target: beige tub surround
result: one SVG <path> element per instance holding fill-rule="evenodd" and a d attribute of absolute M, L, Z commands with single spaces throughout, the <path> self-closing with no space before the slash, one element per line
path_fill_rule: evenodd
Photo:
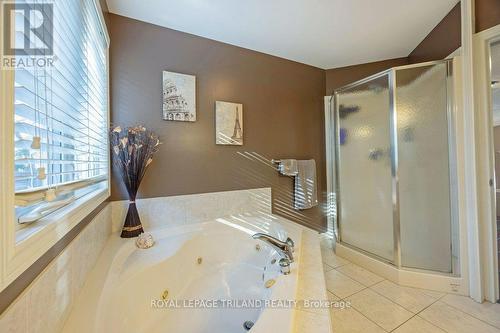
<path fill-rule="evenodd" d="M 108 204 L 73 240 L 44 270 L 29 286 L 0 316 L 0 332 L 25 333 L 31 332 L 42 333 L 52 333 L 60 331 L 72 308 L 74 301 L 81 291 L 89 273 L 93 268 L 111 233 L 111 205 Z"/>
<path fill-rule="evenodd" d="M 266 214 L 271 214 L 271 188 L 258 188 L 260 189 L 241 190 L 196 194 L 153 198 L 137 199 L 136 203 L 142 223 L 146 232 L 151 229 L 197 223 L 213 219 L 224 216 L 228 216 L 248 212 L 258 212 Z M 126 215 L 127 201 L 112 201 L 112 218 L 113 232 L 120 230 Z"/>
<path fill-rule="evenodd" d="M 318 233 L 310 229 L 303 228 L 302 235 L 302 245 L 301 243 L 302 252 L 300 257 L 299 274 L 297 297 L 298 300 L 328 300 L 333 302 L 337 300 L 329 297 L 326 289 L 325 280 L 323 273 L 323 265 L 321 260 L 320 241 Z M 330 314 L 330 309 L 323 307 L 304 307 L 296 309 L 294 333 L 328 333 L 332 332 Z"/>

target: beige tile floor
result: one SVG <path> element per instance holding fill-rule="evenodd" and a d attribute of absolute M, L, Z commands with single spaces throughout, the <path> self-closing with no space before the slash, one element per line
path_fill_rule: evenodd
<path fill-rule="evenodd" d="M 394 332 L 399 333 L 432 333 L 436 332 L 463 333 L 500 332 L 500 304 L 484 303 L 480 304 L 467 297 L 414 288 L 400 286 L 335 255 L 331 249 L 329 242 L 321 240 L 321 248 L 323 265 L 328 294 L 331 300 L 340 300 L 349 301 L 352 306 L 344 309 L 337 308 L 331 310 L 333 333 L 355 332 L 372 333 Z"/>

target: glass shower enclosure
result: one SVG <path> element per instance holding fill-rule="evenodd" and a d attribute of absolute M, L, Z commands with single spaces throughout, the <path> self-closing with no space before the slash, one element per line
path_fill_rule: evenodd
<path fill-rule="evenodd" d="M 455 189 L 452 181 L 455 170 L 452 164 L 454 153 L 454 141 L 452 121 L 453 111 L 452 61 L 439 61 L 393 68 L 336 90 L 333 96 L 335 140 L 335 164 L 336 232 L 337 240 L 342 244 L 400 268 L 423 270 L 458 275 L 458 224 L 455 204 Z"/>

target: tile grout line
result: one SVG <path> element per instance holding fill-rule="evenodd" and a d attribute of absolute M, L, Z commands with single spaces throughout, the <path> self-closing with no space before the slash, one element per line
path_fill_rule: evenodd
<path fill-rule="evenodd" d="M 362 286 L 366 287 L 354 293 L 343 298 L 342 298 L 331 291 L 327 289 L 327 291 L 339 298 L 336 302 L 342 301 L 347 302 L 346 298 L 350 297 L 369 288 L 360 283 Z M 351 308 L 358 313 L 367 320 L 383 330 L 385 332 L 389 332 L 373 321 L 351 305 L 350 308 Z M 334 322 L 330 311 L 330 316 L 332 328 L 333 331 L 333 328 Z M 346 275 L 341 273 L 342 272 L 337 272 L 339 273 L 351 279 L 351 278 Z M 353 279 L 351 280 L 355 281 L 359 283 L 359 282 Z M 336 271 L 336 268 L 332 268 L 335 269 Z"/>
<path fill-rule="evenodd" d="M 448 333 L 448 331 L 430 322 L 424 318 L 419 315 L 424 311 L 436 303 L 440 302 L 454 309 L 459 312 L 469 316 L 487 325 L 496 329 L 500 329 L 500 328 L 472 314 L 467 313 L 460 309 L 442 300 L 447 294 L 453 295 L 457 295 L 452 293 L 440 292 L 444 294 L 436 298 L 426 294 L 422 291 L 418 291 L 429 297 L 434 299 L 434 301 L 422 309 L 415 313 L 412 311 L 388 298 L 384 295 L 379 293 L 375 290 L 370 288 L 385 281 L 391 281 L 383 278 L 383 280 L 368 286 L 355 279 L 354 279 L 338 270 L 338 268 L 354 263 L 348 261 L 347 262 L 336 267 L 333 267 L 324 262 L 322 263 L 348 278 L 366 287 L 350 295 L 343 298 L 340 297 L 328 289 L 326 290 L 340 299 L 337 301 L 348 301 L 346 299 L 366 290 L 369 289 L 385 299 L 406 310 L 412 314 L 412 316 L 392 330 L 390 332 L 394 331 L 412 319 L 417 316 L 421 319 L 443 331 Z M 354 310 L 360 314 L 365 318 L 379 327 L 386 331 L 386 330 L 373 321 L 358 310 L 355 307 L 351 306 Z M 370 271 L 369 272 L 380 277 L 380 276 Z M 468 296 L 458 295 L 462 297 L 466 297 Z M 394 283 L 398 286 L 403 287 L 396 283 Z M 328 272 L 324 272 L 325 275 Z M 419 287 L 414 289 L 420 289 Z M 333 319 L 332 324 L 333 326 Z"/>
<path fill-rule="evenodd" d="M 414 312 L 409 309 L 408 309 L 396 302 L 388 298 L 384 295 L 371 288 L 377 285 L 386 281 L 393 282 L 396 286 L 401 287 L 406 287 L 398 284 L 394 282 L 384 278 L 368 270 L 367 271 L 369 272 L 381 278 L 382 278 L 382 280 L 368 286 L 366 287 L 368 288 L 379 295 L 396 304 L 402 307 L 408 311 L 412 313 Z M 449 294 L 449 293 L 439 291 L 443 295 L 441 295 L 437 298 L 424 293 L 425 289 L 411 287 L 407 287 L 407 288 L 412 288 L 426 296 L 435 300 L 435 301 L 428 305 L 418 312 L 416 314 L 420 313 L 422 311 L 431 305 L 445 297 L 445 296 Z M 358 282 L 364 286 L 366 286 L 366 285 L 355 279 L 337 270 L 337 268 L 333 268 L 339 273 L 349 278 L 354 281 Z M 366 289 L 367 288 L 365 288 L 351 295 L 349 296 L 351 296 Z"/>
<path fill-rule="evenodd" d="M 368 285 L 368 286 L 361 282 L 341 272 L 336 269 L 333 270 L 335 270 L 340 274 L 363 286 L 364 288 L 346 297 L 349 297 L 354 295 L 358 293 L 367 289 L 369 289 L 374 286 L 385 281 L 387 281 L 388 280 L 379 276 L 382 280 L 372 284 Z"/>
<path fill-rule="evenodd" d="M 350 295 L 343 298 L 340 297 L 328 289 L 326 290 L 330 292 L 339 298 L 340 301 L 347 301 L 346 299 L 355 295 L 367 289 L 369 289 L 392 303 L 404 309 L 412 314 L 412 316 L 389 332 L 392 332 L 409 321 L 413 318 L 417 316 L 428 323 L 448 333 L 448 331 L 440 327 L 420 316 L 419 315 L 428 308 L 438 302 L 440 302 L 451 307 L 457 311 L 458 311 L 482 322 L 496 329 L 500 329 L 500 328 L 472 314 L 464 312 L 463 310 L 456 307 L 441 300 L 450 293 L 443 292 L 443 294 L 437 298 L 427 295 L 421 291 L 418 291 L 429 297 L 434 299 L 434 301 L 428 305 L 417 312 L 416 313 L 412 311 L 400 304 L 395 302 L 384 295 L 379 293 L 375 290 L 370 288 L 385 281 L 390 281 L 385 279 L 374 284 L 369 286 L 367 286 L 356 280 L 346 275 L 334 268 L 339 273 L 354 281 L 359 283 L 366 287 Z M 362 313 L 353 306 L 350 306 L 354 309 L 364 317 L 379 327 L 380 326 Z M 467 296 L 457 295 L 460 296 L 465 297 Z M 401 287 L 400 285 L 396 284 L 396 285 Z M 454 293 L 449 295 L 455 295 Z"/>
<path fill-rule="evenodd" d="M 443 293 L 442 295 L 437 298 L 435 298 L 426 294 L 422 291 L 418 292 L 421 293 L 430 298 L 434 299 L 434 301 L 417 312 L 414 312 L 402 305 L 396 302 L 395 302 L 384 295 L 371 288 L 372 287 L 385 281 L 391 281 L 387 279 L 383 279 L 385 280 L 379 282 L 375 284 L 370 287 L 369 288 L 378 295 L 401 307 L 402 308 L 413 314 L 412 316 L 392 330 L 389 332 L 392 332 L 396 330 L 403 325 L 412 319 L 417 316 L 432 325 L 444 331 L 444 332 L 448 332 L 440 327 L 426 320 L 420 316 L 418 316 L 419 314 L 434 304 L 438 302 L 447 295 L 447 293 Z M 399 285 L 395 283 L 398 287 L 405 287 Z M 411 288 L 413 287 L 409 287 L 407 288 Z M 418 289 L 420 288 L 416 288 L 414 289 Z"/>
<path fill-rule="evenodd" d="M 444 332 L 449 333 L 454 333 L 452 332 L 451 332 L 446 329 L 442 328 L 438 326 L 426 319 L 422 317 L 417 315 L 420 319 L 436 327 Z"/>
<path fill-rule="evenodd" d="M 412 319 L 418 315 L 416 314 L 415 314 L 409 318 L 399 325 L 390 331 L 388 332 L 393 332 L 395 331 L 402 326 Z"/>
<path fill-rule="evenodd" d="M 323 273 L 326 274 L 327 272 L 332 270 L 335 269 L 335 268 L 323 262 L 322 261 L 323 265 L 325 265 L 329 268 L 331 269 L 326 272 L 323 270 Z"/>
<path fill-rule="evenodd" d="M 333 268 L 339 273 L 366 287 L 348 296 L 341 298 L 339 296 L 327 289 L 327 291 L 331 293 L 340 298 L 339 301 L 346 301 L 346 298 L 351 297 L 359 293 L 369 289 L 375 293 L 379 296 L 400 307 L 412 314 L 413 315 L 389 332 L 393 332 L 406 323 L 412 319 L 417 316 L 423 320 L 443 331 L 448 332 L 419 316 L 418 315 L 426 309 L 442 299 L 448 293 L 445 293 L 437 298 L 427 295 L 421 291 L 419 292 L 430 298 L 434 299 L 434 301 L 428 305 L 417 312 L 414 312 L 400 304 L 394 301 L 379 293 L 375 290 L 370 288 L 381 283 L 388 280 L 383 278 L 383 280 L 368 286 L 365 285 L 359 281 L 348 276 L 336 269 L 343 266 L 338 266 L 337 268 Z M 354 310 L 360 314 L 368 320 L 373 323 L 387 332 L 385 329 L 367 317 L 353 306 L 351 306 Z M 369 272 L 378 276 L 381 278 L 380 276 L 374 273 L 369 271 Z M 402 287 L 397 284 L 397 286 Z M 490 325 L 494 327 L 496 326 Z"/>
<path fill-rule="evenodd" d="M 433 302 L 426 306 L 422 309 L 417 312 L 413 312 L 413 311 L 398 303 L 389 298 L 373 289 L 372 290 L 370 286 L 370 290 L 371 290 L 380 296 L 396 304 L 406 310 L 410 312 L 410 313 L 414 313 L 416 315 L 418 314 L 430 306 L 438 301 L 443 297 L 446 295 L 442 295 L 438 298 L 435 298 L 431 296 L 427 295 L 422 292 L 419 291 L 419 292 L 428 297 L 434 300 Z M 372 287 L 385 281 L 389 281 L 393 283 L 395 283 L 387 279 L 385 280 L 373 285 Z M 399 287 L 404 287 L 406 286 L 401 286 L 396 283 L 394 284 Z M 409 287 L 407 288 L 411 288 L 413 287 Z"/>
<path fill-rule="evenodd" d="M 350 305 L 350 307 L 369 321 L 376 325 L 378 327 L 380 327 L 383 331 L 388 332 L 388 331 L 372 320 L 365 315 L 359 310 L 357 309 L 352 305 Z M 350 295 L 343 298 L 340 298 L 339 301 L 350 302 L 347 298 L 351 297 L 359 293 L 368 289 L 370 288 L 368 287 L 366 287 Z"/>
<path fill-rule="evenodd" d="M 370 288 L 375 285 L 380 283 L 388 279 L 386 279 L 360 266 L 356 265 L 357 266 L 363 270 L 369 273 L 374 275 L 382 280 L 376 282 L 369 285 L 368 288 Z M 337 269 L 336 269 L 338 272 L 361 284 L 365 286 L 366 286 L 366 284 L 342 272 Z M 347 266 L 348 265 L 346 265 L 339 267 L 339 268 Z"/>
<path fill-rule="evenodd" d="M 389 332 L 369 318 L 353 306 L 351 305 L 350 307 L 358 313 L 369 321 L 376 325 L 376 326 L 381 328 L 383 331 L 387 332 Z M 346 298 L 338 298 L 340 299 L 336 301 L 338 302 L 340 301 L 349 302 L 347 299 L 347 298 L 352 296 L 365 290 L 369 288 L 367 287 L 357 292 L 345 297 Z M 338 297 L 337 294 L 336 296 Z"/>
<path fill-rule="evenodd" d="M 416 313 L 410 318 L 397 327 L 393 330 L 390 332 L 392 332 L 400 327 L 406 323 L 413 318 L 417 316 L 425 320 L 425 319 L 417 315 L 419 314 L 440 300 L 440 298 L 437 299 L 434 299 L 434 302 L 433 302 Z M 447 332 L 436 325 L 426 320 L 427 322 L 436 327 L 446 332 Z M 413 312 L 407 309 L 409 311 L 412 313 L 414 313 Z M 442 295 L 441 297 L 443 297 Z"/>
<path fill-rule="evenodd" d="M 400 307 L 405 310 L 411 314 L 411 317 L 410 317 L 406 320 L 393 329 L 389 331 L 388 331 L 384 329 L 384 331 L 388 332 L 392 332 L 397 329 L 416 316 L 417 316 L 418 313 L 415 313 L 406 308 L 401 305 L 371 289 L 371 287 L 368 287 L 352 295 L 350 296 L 352 296 L 358 293 L 367 289 L 369 289 L 379 296 L 384 298 L 395 305 Z M 385 280 L 378 282 L 380 283 L 386 281 L 386 279 L 383 279 Z M 379 284 L 377 283 L 373 285 L 372 286 Z M 436 302 L 438 301 L 437 299 Z"/>
<path fill-rule="evenodd" d="M 469 316 L 482 322 L 498 330 L 500 330 L 500 327 L 493 325 L 482 319 L 477 317 L 474 315 L 463 311 L 463 310 L 456 307 L 446 302 L 441 301 L 441 298 L 439 301 L 444 304 L 451 307 L 457 311 L 458 311 Z M 459 295 L 457 296 L 461 296 L 463 295 Z M 464 296 L 462 297 L 466 297 L 468 296 Z M 451 295 L 456 295 L 454 294 L 453 294 Z M 443 295 L 442 299 L 444 297 Z M 493 302 L 492 304 L 494 304 Z"/>
<path fill-rule="evenodd" d="M 424 311 L 429 308 L 433 305 L 441 301 L 442 298 L 446 296 L 446 294 L 445 294 L 440 297 L 434 302 L 417 313 L 417 315 L 418 315 Z M 450 332 L 449 331 L 442 328 L 429 321 L 424 318 L 420 316 L 418 317 L 421 318 L 427 322 L 433 325 L 446 332 Z"/>
<path fill-rule="evenodd" d="M 355 282 L 359 284 L 364 287 L 364 288 L 357 291 L 352 294 L 349 295 L 341 299 L 344 299 L 360 292 L 364 290 L 370 288 L 368 287 L 356 280 L 341 272 L 336 269 L 333 269 L 338 273 Z"/>
<path fill-rule="evenodd" d="M 334 267 L 328 264 L 323 262 L 325 264 L 333 269 L 337 269 L 341 267 L 343 267 L 350 264 L 352 263 L 348 263 L 337 265 L 339 266 Z"/>
<path fill-rule="evenodd" d="M 384 280 L 382 280 L 369 286 L 367 286 L 359 281 L 343 273 L 336 268 L 338 268 L 343 267 L 339 265 L 338 267 L 331 269 L 336 271 L 340 274 L 364 287 L 364 288 L 359 290 L 355 292 L 354 293 L 342 298 L 331 291 L 327 289 L 330 292 L 339 298 L 339 300 L 344 300 L 348 297 L 350 297 L 360 292 L 370 288 L 375 285 L 380 283 L 384 281 L 386 281 L 386 279 L 378 276 Z M 326 281 L 326 273 L 330 272 L 331 270 L 327 272 L 324 272 L 325 278 L 325 283 Z M 343 266 L 350 264 L 352 264 L 353 263 L 349 262 Z M 374 274 L 376 273 L 371 273 Z"/>
<path fill-rule="evenodd" d="M 363 317 L 384 331 L 389 333 L 394 331 L 407 322 L 418 315 L 419 312 L 415 313 L 406 308 L 399 304 L 393 301 L 373 290 L 370 288 L 385 281 L 388 280 L 370 271 L 369 272 L 383 279 L 382 280 L 368 286 L 355 279 L 354 279 L 338 270 L 338 268 L 354 263 L 348 262 L 344 264 L 337 267 L 333 268 L 335 270 L 339 273 L 366 287 L 348 296 L 341 298 L 337 295 L 327 289 L 327 291 L 331 293 L 340 298 L 339 301 L 348 301 L 346 299 L 366 290 L 369 289 L 374 292 L 378 295 L 383 297 L 387 300 L 396 305 L 399 306 L 407 311 L 412 314 L 412 316 L 392 330 L 388 331 L 372 320 L 365 315 L 353 306 L 351 304 L 351 308 L 358 313 Z M 443 295 L 432 303 L 429 306 L 433 304 L 445 295 Z M 333 325 L 333 317 L 332 319 L 332 327 Z M 327 266 L 332 267 L 327 264 Z M 428 296 L 432 298 L 434 297 Z"/>
<path fill-rule="evenodd" d="M 384 328 L 382 327 L 378 324 L 369 318 L 357 309 L 355 307 L 351 306 L 352 309 L 358 313 L 363 317 L 375 325 L 383 330 L 385 332 L 389 332 Z"/>

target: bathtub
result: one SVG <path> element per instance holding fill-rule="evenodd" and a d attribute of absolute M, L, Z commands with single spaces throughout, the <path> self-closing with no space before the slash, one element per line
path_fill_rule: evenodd
<path fill-rule="evenodd" d="M 271 215 L 240 214 L 221 218 L 201 223 L 150 230 L 156 242 L 152 248 L 144 250 L 136 248 L 133 240 L 119 238 L 117 234 L 111 237 L 76 301 L 62 332 L 129 333 L 180 332 L 185 333 L 292 332 L 294 315 L 293 302 L 296 298 L 301 236 L 301 228 L 281 218 Z M 252 239 L 251 235 L 257 232 L 264 232 L 283 240 L 290 236 L 295 242 L 295 261 L 291 266 L 291 274 L 282 275 L 278 265 L 279 256 L 277 252 L 262 241 Z M 253 327 L 248 331 L 248 323 L 254 323 Z"/>

